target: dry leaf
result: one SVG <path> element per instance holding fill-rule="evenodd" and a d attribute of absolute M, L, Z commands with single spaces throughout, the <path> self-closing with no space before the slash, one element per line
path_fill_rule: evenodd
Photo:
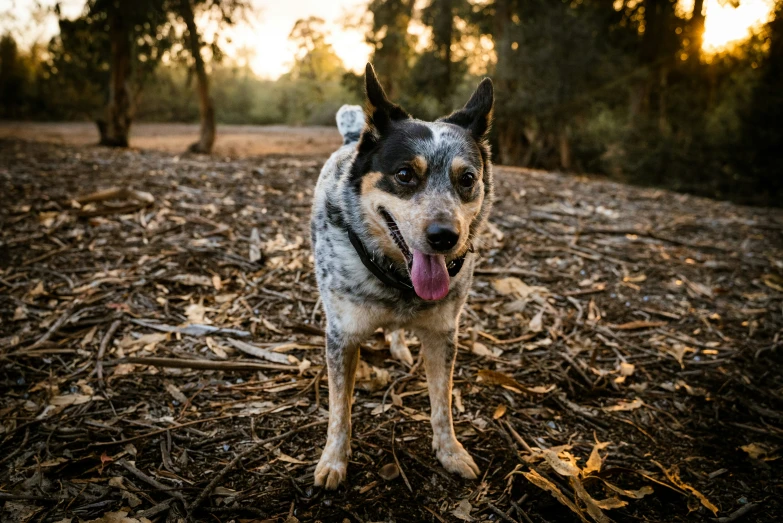
<path fill-rule="evenodd" d="M 187 398 L 180 390 L 177 386 L 171 383 L 166 383 L 165 386 L 166 389 L 173 398 L 181 404 L 185 404 L 187 402 Z"/>
<path fill-rule="evenodd" d="M 762 280 L 766 286 L 770 288 L 779 292 L 783 292 L 783 277 L 775 274 L 765 274 L 762 276 Z"/>
<path fill-rule="evenodd" d="M 757 443 L 750 443 L 750 444 L 739 447 L 748 454 L 751 459 L 761 459 L 767 455 L 770 451 L 766 447 L 761 444 Z"/>
<path fill-rule="evenodd" d="M 207 346 L 218 358 L 227 360 L 228 356 L 226 352 L 218 343 L 214 341 L 214 339 L 210 337 L 206 337 L 205 340 Z"/>
<path fill-rule="evenodd" d="M 389 463 L 381 468 L 378 473 L 380 477 L 387 481 L 391 481 L 395 479 L 400 476 L 400 471 L 398 467 L 395 463 Z"/>
<path fill-rule="evenodd" d="M 690 492 L 700 500 L 701 504 L 710 510 L 717 516 L 719 509 L 712 503 L 700 492 L 693 487 L 683 481 L 680 477 L 678 468 L 675 464 L 671 469 L 667 469 L 659 463 L 653 460 L 652 463 L 659 467 L 670 482 L 680 489 Z"/>
<path fill-rule="evenodd" d="M 470 503 L 467 499 L 463 499 L 457 504 L 456 508 L 452 511 L 452 515 L 461 520 L 466 521 L 473 521 L 474 519 L 470 514 L 472 507 Z"/>
<path fill-rule="evenodd" d="M 620 488 L 604 479 L 600 478 L 606 487 L 615 492 L 626 497 L 634 499 L 641 499 L 647 495 L 652 494 L 654 491 L 652 487 L 646 485 L 637 490 L 627 490 Z"/>
<path fill-rule="evenodd" d="M 227 339 L 231 346 L 249 355 L 276 363 L 289 364 L 288 356 L 286 355 L 263 348 L 255 346 L 245 342 L 231 338 Z"/>
<path fill-rule="evenodd" d="M 493 419 L 497 420 L 498 419 L 504 416 L 507 410 L 507 406 L 503 404 L 499 404 L 501 405 L 498 405 L 493 414 Z"/>
<path fill-rule="evenodd" d="M 261 243 L 258 229 L 254 227 L 251 231 L 250 239 L 249 254 L 249 261 L 252 263 L 258 262 L 262 258 L 261 249 Z"/>
<path fill-rule="evenodd" d="M 588 513 L 596 523 L 611 523 L 611 521 L 604 513 L 596 501 L 589 494 L 585 489 L 578 477 L 575 476 L 570 478 L 570 483 L 576 494 L 585 504 Z"/>
<path fill-rule="evenodd" d="M 558 487 L 542 476 L 536 471 L 536 470 L 532 470 L 528 472 L 523 472 L 523 475 L 532 483 L 543 490 L 550 492 L 559 502 L 570 509 L 585 523 L 589 523 L 579 508 L 567 497 L 562 493 Z"/>
<path fill-rule="evenodd" d="M 612 406 L 604 407 L 603 408 L 604 411 L 608 412 L 627 411 L 634 410 L 643 406 L 645 404 L 641 399 L 637 398 L 630 402 L 621 401 L 617 404 Z"/>
<path fill-rule="evenodd" d="M 619 369 L 618 370 L 621 377 L 626 377 L 631 376 L 634 372 L 635 368 L 635 364 L 631 364 L 621 361 L 619 365 Z"/>
<path fill-rule="evenodd" d="M 472 345 L 471 352 L 476 355 L 483 357 L 490 357 L 494 356 L 493 352 L 483 344 L 479 342 L 474 342 Z"/>
<path fill-rule="evenodd" d="M 212 323 L 205 318 L 206 310 L 204 306 L 199 304 L 191 304 L 185 308 L 185 314 L 191 324 L 207 324 Z M 211 287 L 211 281 L 210 284 Z"/>
<path fill-rule="evenodd" d="M 211 288 L 213 287 L 213 282 L 212 278 L 203 275 L 187 274 L 180 274 L 171 278 L 170 281 L 182 284 L 188 286 L 201 286 Z"/>
<path fill-rule="evenodd" d="M 661 321 L 653 322 L 655 321 L 649 321 L 637 320 L 618 325 L 609 325 L 609 327 L 615 330 L 635 330 L 640 329 L 662 327 L 667 325 L 667 322 Z"/>
<path fill-rule="evenodd" d="M 513 294 L 523 299 L 525 299 L 531 296 L 545 296 L 550 294 L 549 290 L 545 287 L 535 286 L 529 286 L 516 277 L 510 277 L 493 280 L 491 283 L 494 289 L 501 295 L 508 295 Z"/>
<path fill-rule="evenodd" d="M 27 309 L 24 305 L 20 305 L 15 308 L 12 320 L 14 321 L 18 321 L 26 319 L 28 315 L 27 314 Z"/>
<path fill-rule="evenodd" d="M 517 392 L 522 392 L 525 387 L 519 383 L 513 378 L 500 372 L 484 369 L 478 371 L 478 380 L 489 385 L 499 385 Z"/>
<path fill-rule="evenodd" d="M 543 331 L 543 319 L 544 309 L 542 308 L 531 320 L 528 326 L 531 331 L 537 333 Z"/>
<path fill-rule="evenodd" d="M 56 396 L 50 399 L 50 404 L 56 406 L 64 406 L 79 405 L 87 403 L 95 399 L 100 399 L 93 396 L 82 394 L 74 393 L 76 394 L 71 394 Z"/>
<path fill-rule="evenodd" d="M 539 394 L 547 394 L 552 391 L 556 389 L 556 385 L 552 384 L 553 385 L 543 386 L 525 387 L 525 391 L 530 393 Z"/>
<path fill-rule="evenodd" d="M 545 394 L 550 392 L 556 388 L 555 385 L 527 387 L 519 383 L 512 377 L 500 372 L 486 369 L 481 369 L 478 373 L 478 381 L 491 385 L 498 385 L 518 393 L 524 392 L 538 394 Z"/>
<path fill-rule="evenodd" d="M 542 453 L 546 461 L 552 468 L 557 473 L 562 476 L 571 477 L 578 476 L 581 472 L 579 467 L 577 466 L 575 457 L 566 451 L 562 451 L 559 453 L 551 449 L 544 449 Z"/>
<path fill-rule="evenodd" d="M 127 518 L 128 512 L 124 510 L 122 510 L 115 512 L 109 512 L 105 514 L 100 518 L 84 522 L 87 523 L 152 523 L 149 519 L 143 517 L 139 519 L 128 517 Z"/>
<path fill-rule="evenodd" d="M 610 445 L 610 442 L 600 442 L 596 440 L 590 455 L 582 472 L 583 473 L 583 477 L 588 475 L 593 472 L 600 472 L 603 461 L 599 453 L 599 451 Z"/>
<path fill-rule="evenodd" d="M 454 405 L 459 413 L 465 413 L 465 408 L 463 404 L 462 399 L 461 390 L 458 388 L 454 388 L 452 391 L 452 395 L 454 399 Z"/>

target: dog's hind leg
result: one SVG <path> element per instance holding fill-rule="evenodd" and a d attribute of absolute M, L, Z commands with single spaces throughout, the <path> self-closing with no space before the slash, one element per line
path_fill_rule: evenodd
<path fill-rule="evenodd" d="M 414 362 L 410 351 L 406 343 L 405 334 L 403 329 L 399 329 L 391 332 L 389 339 L 390 343 L 390 349 L 392 356 L 396 359 L 412 366 Z"/>
<path fill-rule="evenodd" d="M 479 469 L 470 455 L 456 438 L 453 426 L 452 413 L 452 377 L 457 348 L 455 327 L 446 331 L 432 327 L 416 331 L 421 341 L 431 405 L 431 423 L 433 430 L 433 449 L 445 469 L 469 479 L 475 479 L 479 473 Z"/>
<path fill-rule="evenodd" d="M 345 480 L 350 449 L 351 427 L 351 406 L 355 375 L 359 359 L 359 342 L 341 332 L 328 329 L 326 339 L 326 357 L 328 369 L 329 401 L 329 421 L 327 435 L 327 441 L 315 471 L 315 485 L 334 490 Z"/>

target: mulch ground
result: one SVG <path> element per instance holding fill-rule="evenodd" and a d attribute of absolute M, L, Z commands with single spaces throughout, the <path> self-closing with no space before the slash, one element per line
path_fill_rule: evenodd
<path fill-rule="evenodd" d="M 781 464 L 783 433 L 783 213 L 566 175 L 497 168 L 497 206 L 480 246 L 483 257 L 462 323 L 454 393 L 455 430 L 482 470 L 479 481 L 466 481 L 444 473 L 431 451 L 426 380 L 422 368 L 392 360 L 382 332 L 363 346 L 354 407 L 353 453 L 347 486 L 333 493 L 314 489 L 312 474 L 324 442 L 328 395 L 323 365 L 323 322 L 309 249 L 309 204 L 323 157 L 275 156 L 240 160 L 133 150 L 121 151 L 4 140 L 0 148 L 0 521 L 33 521 L 299 521 L 775 521 L 783 514 Z"/>

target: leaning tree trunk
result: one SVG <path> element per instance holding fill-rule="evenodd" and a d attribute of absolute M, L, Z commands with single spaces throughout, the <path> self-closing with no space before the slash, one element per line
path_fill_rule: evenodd
<path fill-rule="evenodd" d="M 199 99 L 201 124 L 199 140 L 190 146 L 189 150 L 193 152 L 210 153 L 214 144 L 216 132 L 214 106 L 209 91 L 209 81 L 201 51 L 201 45 L 195 22 L 191 0 L 181 0 L 181 13 L 187 27 L 191 54 L 194 58 L 197 81 L 197 88 Z"/>
<path fill-rule="evenodd" d="M 109 92 L 109 98 L 103 117 L 97 120 L 100 136 L 100 145 L 119 147 L 127 147 L 132 118 L 131 113 L 131 101 L 129 83 L 131 72 L 131 32 L 122 15 L 113 11 L 110 15 L 111 65 Z"/>

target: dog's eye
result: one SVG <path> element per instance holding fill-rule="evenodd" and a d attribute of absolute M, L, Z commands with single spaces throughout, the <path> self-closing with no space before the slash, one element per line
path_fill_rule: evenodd
<path fill-rule="evenodd" d="M 404 185 L 410 184 L 414 181 L 414 177 L 412 171 L 407 168 L 402 168 L 396 173 L 395 178 L 398 182 Z"/>
<path fill-rule="evenodd" d="M 459 180 L 459 184 L 464 188 L 472 188 L 476 181 L 476 175 L 471 172 L 465 172 L 460 176 Z"/>

